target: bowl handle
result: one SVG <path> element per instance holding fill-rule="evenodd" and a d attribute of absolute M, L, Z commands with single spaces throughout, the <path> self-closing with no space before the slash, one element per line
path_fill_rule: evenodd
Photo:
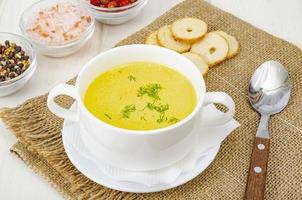
<path fill-rule="evenodd" d="M 213 103 L 216 103 L 224 105 L 228 110 L 227 112 L 220 115 L 210 116 L 212 117 L 208 116 L 203 117 L 202 122 L 204 124 L 210 126 L 215 126 L 222 125 L 228 122 L 233 119 L 235 112 L 235 104 L 232 98 L 227 94 L 223 92 L 209 92 L 205 94 L 204 106 L 206 106 Z"/>
<path fill-rule="evenodd" d="M 55 98 L 60 95 L 66 95 L 76 99 L 77 93 L 76 95 L 76 90 L 74 86 L 66 84 L 60 84 L 58 85 L 50 91 L 49 96 L 48 94 L 47 104 L 50 111 L 59 117 L 62 118 L 73 121 L 78 121 L 78 116 L 77 112 L 71 111 L 60 106 L 55 102 Z"/>

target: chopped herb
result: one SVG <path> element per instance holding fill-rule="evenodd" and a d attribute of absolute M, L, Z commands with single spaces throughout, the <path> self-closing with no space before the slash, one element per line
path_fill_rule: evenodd
<path fill-rule="evenodd" d="M 171 123 L 176 123 L 180 120 L 174 117 L 171 117 L 168 122 Z"/>
<path fill-rule="evenodd" d="M 106 113 L 103 114 L 109 119 L 112 120 L 112 117 Z"/>
<path fill-rule="evenodd" d="M 148 103 L 147 105 L 147 109 L 148 107 L 151 111 L 155 111 L 159 113 L 163 113 L 168 110 L 169 110 L 169 105 L 167 104 L 164 105 L 160 104 L 158 106 L 153 103 Z"/>
<path fill-rule="evenodd" d="M 130 82 L 132 81 L 136 82 L 136 77 L 135 77 L 131 75 L 129 75 L 128 78 Z"/>
<path fill-rule="evenodd" d="M 141 116 L 140 119 L 144 121 L 147 121 L 145 117 L 143 116 Z"/>
<path fill-rule="evenodd" d="M 121 112 L 123 118 L 129 118 L 131 113 L 131 112 L 135 112 L 136 110 L 136 108 L 134 104 L 130 104 L 132 105 L 126 105 L 122 111 Z"/>
<path fill-rule="evenodd" d="M 167 121 L 168 119 L 165 114 L 166 113 L 160 113 L 159 119 L 157 119 L 157 122 L 160 123 Z"/>
<path fill-rule="evenodd" d="M 154 99 L 155 100 L 160 100 L 159 93 L 163 88 L 160 84 L 154 83 L 156 84 L 150 84 L 143 86 L 142 86 L 139 88 L 137 96 L 140 97 L 145 96 L 143 95 L 147 95 L 149 97 Z"/>
<path fill-rule="evenodd" d="M 159 105 L 155 105 L 155 103 L 148 103 L 146 107 L 152 111 L 154 111 L 158 113 L 159 113 L 159 117 L 156 121 L 159 123 L 161 123 L 166 121 L 169 119 L 166 116 L 165 112 L 168 110 L 169 110 L 169 105 L 167 104 L 164 105 L 160 104 Z"/>

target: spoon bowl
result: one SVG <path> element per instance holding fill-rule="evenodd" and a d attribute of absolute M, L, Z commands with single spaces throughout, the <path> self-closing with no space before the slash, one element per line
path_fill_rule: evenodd
<path fill-rule="evenodd" d="M 278 113 L 284 109 L 288 103 L 290 97 L 291 89 L 291 84 L 289 80 L 289 76 L 287 70 L 283 66 L 283 65 L 276 61 L 267 61 L 260 66 L 255 72 L 252 77 L 249 86 L 249 90 L 248 92 L 249 100 L 254 109 L 263 115 L 270 115 Z"/>

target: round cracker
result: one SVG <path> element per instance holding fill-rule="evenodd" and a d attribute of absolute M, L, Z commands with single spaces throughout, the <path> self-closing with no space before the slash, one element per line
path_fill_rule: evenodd
<path fill-rule="evenodd" d="M 171 27 L 167 25 L 168 26 L 164 26 L 159 29 L 158 32 L 157 36 L 159 44 L 162 46 L 178 52 L 181 53 L 186 52 L 190 50 L 191 46 L 189 43 L 181 41 L 176 40 L 173 36 L 171 31 Z"/>
<path fill-rule="evenodd" d="M 203 39 L 193 44 L 192 49 L 191 47 L 191 52 L 201 55 L 208 64 L 210 67 L 221 62 L 226 59 L 228 51 L 228 45 L 225 39 L 217 33 L 212 32 L 207 34 L 206 34 Z"/>
<path fill-rule="evenodd" d="M 239 43 L 236 39 L 235 37 L 230 35 L 225 32 L 221 31 L 215 31 L 215 33 L 217 33 L 221 36 L 227 41 L 229 49 L 227 56 L 227 58 L 231 58 L 238 54 L 239 50 Z"/>
<path fill-rule="evenodd" d="M 146 37 L 145 42 L 145 44 L 148 44 L 160 46 L 159 45 L 157 37 L 158 31 L 155 31 L 151 33 Z"/>
<path fill-rule="evenodd" d="M 188 42 L 194 42 L 202 38 L 207 32 L 207 24 L 203 21 L 199 19 L 193 18 L 184 18 L 174 22 L 171 27 L 171 30 L 173 35 L 176 39 Z"/>
<path fill-rule="evenodd" d="M 189 52 L 187 52 L 182 54 L 184 56 L 194 63 L 198 68 L 203 76 L 204 77 L 206 76 L 209 70 L 208 64 L 207 64 L 201 56 L 195 53 Z"/>

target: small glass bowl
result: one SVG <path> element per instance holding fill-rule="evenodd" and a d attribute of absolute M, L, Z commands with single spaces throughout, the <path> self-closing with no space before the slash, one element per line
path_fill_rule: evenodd
<path fill-rule="evenodd" d="M 22 34 L 31 42 L 36 50 L 42 54 L 52 57 L 62 57 L 67 56 L 79 50 L 92 36 L 94 32 L 95 28 L 95 21 L 93 16 L 91 16 L 91 22 L 86 31 L 81 34 L 80 37 L 75 38 L 74 40 L 70 40 L 66 42 L 60 43 L 47 43 L 44 41 L 38 40 L 29 35 L 26 30 L 26 25 L 36 12 L 46 7 L 54 5 L 55 3 L 64 2 L 70 2 L 79 6 L 83 7 L 81 4 L 74 0 L 41 0 L 36 3 L 32 4 L 30 7 L 25 10 L 21 16 L 19 24 Z M 90 13 L 87 11 L 88 15 Z"/>
<path fill-rule="evenodd" d="M 98 21 L 106 24 L 110 24 L 115 25 L 124 23 L 136 17 L 146 5 L 148 2 L 148 0 L 138 0 L 135 2 L 127 6 L 120 7 L 114 8 L 104 8 L 96 6 L 90 4 L 90 0 L 80 0 L 87 8 L 95 18 Z"/>
<path fill-rule="evenodd" d="M 36 55 L 35 51 L 29 41 L 23 37 L 19 35 L 10 33 L 2 32 L 0 32 L 0 43 L 4 44 L 5 40 L 16 43 L 17 45 L 22 47 L 22 48 L 29 57 L 31 63 L 27 70 L 25 71 L 20 75 L 12 79 L 6 81 L 0 82 L 0 95 L 1 97 L 10 95 L 11 94 L 17 91 L 23 87 L 29 80 L 33 75 L 37 67 Z"/>

